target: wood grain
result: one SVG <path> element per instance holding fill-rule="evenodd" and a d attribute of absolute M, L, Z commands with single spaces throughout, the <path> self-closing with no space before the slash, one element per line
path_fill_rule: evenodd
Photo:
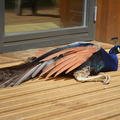
<path fill-rule="evenodd" d="M 55 79 L 46 80 L 42 78 L 41 79 L 37 79 L 31 80 L 19 86 L 15 87 L 1 88 L 0 91 L 0 120 L 75 120 L 73 119 L 80 120 L 97 120 L 101 119 L 106 120 L 119 120 L 120 116 L 120 93 L 119 95 L 120 87 L 120 70 L 119 70 L 115 72 L 111 72 L 105 73 L 111 76 L 111 81 L 109 85 L 104 85 L 101 83 L 93 82 L 81 83 L 74 80 L 73 78 L 69 77 L 59 77 Z M 34 50 L 30 50 L 26 55 L 25 51 L 21 51 L 21 54 L 14 53 L 10 53 L 2 54 L 2 56 L 6 56 L 11 58 L 10 61 L 8 60 L 10 65 L 12 63 L 11 59 L 17 58 L 18 60 L 19 56 L 21 56 L 19 60 L 20 61 L 24 60 L 27 56 L 31 56 L 31 54 L 35 53 L 38 49 Z M 98 43 L 100 44 L 105 48 L 109 49 L 112 46 L 108 44 Z M 45 48 L 46 50 L 49 49 L 53 49 L 51 48 Z M 6 65 L 6 63 L 2 64 L 1 62 L 2 65 Z M 120 59 L 120 54 L 119 57 Z"/>
<path fill-rule="evenodd" d="M 114 43 L 112 40 L 111 42 L 111 38 L 116 37 L 118 37 L 119 43 L 120 45 L 120 39 L 119 41 L 120 35 L 120 17 L 119 13 L 120 9 L 120 0 L 97 0 L 98 12 L 97 16 L 96 29 L 96 40 L 100 41 L 101 42 Z"/>

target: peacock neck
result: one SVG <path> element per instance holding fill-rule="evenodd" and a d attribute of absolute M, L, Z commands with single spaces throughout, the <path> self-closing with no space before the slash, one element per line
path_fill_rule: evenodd
<path fill-rule="evenodd" d="M 102 47 L 100 50 L 102 58 L 103 58 L 104 64 L 105 65 L 104 70 L 107 71 L 108 69 L 111 70 L 116 71 L 118 68 L 118 59 L 117 55 L 113 52 L 115 50 L 110 50 L 108 55 L 108 51 L 107 53 Z"/>

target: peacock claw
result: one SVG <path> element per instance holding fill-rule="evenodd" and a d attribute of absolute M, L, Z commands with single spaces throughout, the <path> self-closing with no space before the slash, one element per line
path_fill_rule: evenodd
<path fill-rule="evenodd" d="M 107 80 L 103 81 L 104 86 L 105 85 L 107 85 L 111 82 L 109 80 L 105 81 Z"/>
<path fill-rule="evenodd" d="M 110 82 L 110 76 L 109 75 L 105 75 L 104 73 L 105 79 L 102 81 L 104 85 L 108 85 Z"/>

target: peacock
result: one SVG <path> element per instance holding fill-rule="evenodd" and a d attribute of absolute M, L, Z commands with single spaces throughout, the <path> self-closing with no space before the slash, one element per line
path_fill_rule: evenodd
<path fill-rule="evenodd" d="M 108 84 L 110 77 L 103 72 L 113 71 L 117 71 L 118 67 L 118 58 L 116 54 L 120 53 L 120 47 L 119 45 L 115 45 L 115 46 L 111 48 L 109 52 L 107 52 L 101 47 L 98 44 L 90 42 L 76 42 L 74 43 L 68 44 L 61 47 L 56 48 L 47 52 L 44 54 L 37 57 L 32 57 L 26 62 L 22 64 L 10 67 L 2 68 L 0 70 L 0 82 L 1 80 L 0 88 L 16 86 L 19 85 L 24 82 L 37 77 L 43 77 L 47 79 L 52 77 L 56 77 L 60 75 L 71 75 L 78 81 L 84 82 L 89 81 L 100 81 L 104 83 L 104 84 Z M 104 77 L 106 79 L 101 80 L 97 79 L 100 77 Z"/>

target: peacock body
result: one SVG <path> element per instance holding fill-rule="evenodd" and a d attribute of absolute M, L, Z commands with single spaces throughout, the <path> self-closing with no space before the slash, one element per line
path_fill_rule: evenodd
<path fill-rule="evenodd" d="M 0 85 L 0 87 L 15 86 L 20 84 L 26 81 L 39 76 L 42 77 L 48 78 L 51 77 L 55 77 L 63 73 L 66 74 L 73 74 L 76 80 L 83 81 L 90 81 L 92 77 L 98 78 L 98 76 L 96 77 L 93 75 L 98 75 L 100 72 L 115 71 L 118 69 L 118 58 L 116 54 L 120 53 L 120 46 L 117 45 L 112 48 L 111 49 L 108 54 L 103 48 L 102 48 L 97 45 L 93 43 L 88 43 L 76 42 L 78 43 L 74 43 L 66 45 L 62 47 L 57 48 L 47 52 L 44 54 L 36 58 L 33 57 L 32 61 L 16 66 L 5 68 L 1 68 L 0 71 L 0 80 L 4 82 Z M 108 82 L 109 81 L 105 82 L 108 83 Z"/>

